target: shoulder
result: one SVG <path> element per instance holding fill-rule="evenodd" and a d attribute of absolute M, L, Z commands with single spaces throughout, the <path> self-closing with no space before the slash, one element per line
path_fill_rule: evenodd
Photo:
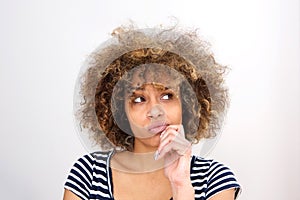
<path fill-rule="evenodd" d="M 83 199 L 89 199 L 90 193 L 93 189 L 93 182 L 100 182 L 104 183 L 107 182 L 107 162 L 112 152 L 95 152 L 93 153 L 84 155 L 76 160 L 71 169 L 66 180 L 64 188 L 72 192 L 78 196 Z"/>
<path fill-rule="evenodd" d="M 108 160 L 111 153 L 112 152 L 96 152 L 92 153 L 84 155 L 76 160 L 72 167 L 71 171 L 79 171 L 83 173 L 87 173 L 91 174 L 95 167 L 99 168 L 100 167 L 106 167 L 107 162 L 107 158 Z"/>
<path fill-rule="evenodd" d="M 209 198 L 218 193 L 225 190 L 235 188 L 236 197 L 240 191 L 240 185 L 237 180 L 232 170 L 224 164 L 212 159 L 205 159 L 197 156 L 193 156 L 191 162 L 191 180 L 197 194 Z"/>

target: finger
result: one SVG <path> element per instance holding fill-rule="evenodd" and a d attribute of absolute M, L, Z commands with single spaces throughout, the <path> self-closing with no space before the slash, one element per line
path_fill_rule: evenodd
<path fill-rule="evenodd" d="M 181 147 L 178 145 L 173 145 L 172 144 L 165 146 L 159 153 L 157 159 L 159 159 L 165 157 L 167 155 L 173 155 L 175 154 L 179 156 L 183 156 L 185 151 L 186 147 Z"/>
<path fill-rule="evenodd" d="M 161 151 L 162 148 L 172 142 L 175 141 L 175 143 L 182 144 L 182 146 L 189 146 L 190 144 L 190 142 L 186 140 L 186 138 L 179 135 L 181 134 L 176 131 L 172 129 L 168 129 L 170 130 L 167 130 L 164 136 L 164 137 L 161 138 L 161 140 L 160 144 L 158 148 L 158 151 Z"/>
<path fill-rule="evenodd" d="M 161 152 L 157 155 L 156 159 L 165 158 L 165 159 L 173 161 L 178 158 L 181 157 L 185 156 L 187 151 L 190 148 L 186 146 L 182 146 L 176 145 L 176 147 L 172 145 L 168 145 L 164 148 L 163 148 Z"/>
<path fill-rule="evenodd" d="M 173 141 L 174 139 L 175 141 L 175 139 L 179 133 L 173 129 L 168 129 L 165 134 L 164 137 L 161 138 L 159 148 L 158 146 L 158 151 L 160 152 L 162 148 Z"/>
<path fill-rule="evenodd" d="M 166 128 L 161 134 L 160 138 L 162 139 L 167 136 L 167 132 L 170 130 L 175 130 L 177 133 L 179 129 L 179 125 L 170 125 L 167 127 Z"/>
<path fill-rule="evenodd" d="M 159 155 L 157 155 L 157 159 L 164 157 L 167 153 L 176 153 L 181 156 L 183 156 L 188 148 L 190 148 L 191 144 L 186 140 L 181 138 L 177 138 L 173 140 L 165 145 L 166 146 L 160 147 Z"/>

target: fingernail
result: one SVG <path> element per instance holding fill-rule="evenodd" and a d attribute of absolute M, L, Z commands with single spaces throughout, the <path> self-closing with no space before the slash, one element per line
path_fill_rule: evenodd
<path fill-rule="evenodd" d="M 159 155 L 159 151 L 157 150 L 154 155 L 154 160 L 157 160 Z"/>

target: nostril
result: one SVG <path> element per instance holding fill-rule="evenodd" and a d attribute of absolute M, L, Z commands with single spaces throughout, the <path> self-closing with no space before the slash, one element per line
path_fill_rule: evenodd
<path fill-rule="evenodd" d="M 161 116 L 164 115 L 165 112 L 164 111 L 162 107 L 163 106 L 157 105 L 156 105 L 152 107 L 147 114 L 148 117 L 152 118 L 156 118 Z"/>

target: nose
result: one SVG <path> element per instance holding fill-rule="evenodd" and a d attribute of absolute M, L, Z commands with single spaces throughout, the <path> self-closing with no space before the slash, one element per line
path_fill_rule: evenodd
<path fill-rule="evenodd" d="M 148 117 L 151 119 L 156 119 L 164 116 L 165 114 L 164 110 L 162 106 L 158 104 L 154 105 L 153 105 L 150 109 L 147 114 L 147 118 Z"/>

